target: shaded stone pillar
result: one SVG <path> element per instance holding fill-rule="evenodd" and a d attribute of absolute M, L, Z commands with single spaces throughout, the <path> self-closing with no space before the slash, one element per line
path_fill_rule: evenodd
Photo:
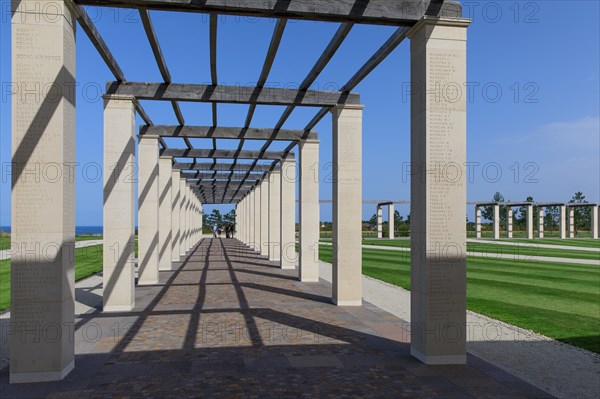
<path fill-rule="evenodd" d="M 569 238 L 575 238 L 575 208 L 573 207 L 568 207 L 568 217 L 569 225 L 568 223 L 569 229 Z"/>
<path fill-rule="evenodd" d="M 427 364 L 466 364 L 466 231 L 465 218 L 466 192 L 466 173 L 461 168 L 466 162 L 466 96 L 463 90 L 466 85 L 466 30 L 469 20 L 424 17 L 410 31 L 411 71 L 411 162 L 416 166 L 416 174 L 411 175 L 411 354 Z M 443 176 L 438 175 L 439 165 L 448 165 Z"/>
<path fill-rule="evenodd" d="M 254 231 L 254 250 L 259 253 L 261 253 L 261 245 L 262 241 L 261 232 L 261 201 L 262 187 L 259 183 L 254 190 L 254 223 L 253 227 Z"/>
<path fill-rule="evenodd" d="M 192 219 L 193 211 L 193 195 L 189 183 L 186 186 L 187 209 L 186 214 L 186 233 L 187 231 L 186 238 L 186 250 L 190 250 L 192 246 L 192 223 L 193 217 Z"/>
<path fill-rule="evenodd" d="M 482 226 L 481 224 L 482 214 L 480 206 L 476 206 L 475 209 L 475 213 L 476 213 L 475 217 L 476 231 L 476 238 L 480 239 L 482 235 Z"/>
<path fill-rule="evenodd" d="M 599 231 L 598 227 L 599 223 L 599 210 L 598 206 L 592 206 L 591 209 L 591 236 L 594 240 L 599 238 Z"/>
<path fill-rule="evenodd" d="M 261 192 L 260 215 L 261 243 L 260 248 L 261 246 L 260 254 L 269 258 L 269 194 L 270 178 L 270 174 L 268 174 L 261 183 Z"/>
<path fill-rule="evenodd" d="M 159 280 L 159 239 L 158 235 L 159 219 L 159 182 L 158 163 L 159 159 L 158 136 L 143 135 L 139 137 L 138 152 L 139 159 L 138 164 L 138 257 L 138 285 L 150 285 L 157 284 Z"/>
<path fill-rule="evenodd" d="M 534 209 L 533 205 L 527 205 L 526 229 L 526 235 L 528 239 L 533 239 L 534 237 Z"/>
<path fill-rule="evenodd" d="M 566 239 L 566 206 L 562 205 L 560 206 L 559 207 L 559 238 L 564 239 Z"/>
<path fill-rule="evenodd" d="M 168 271 L 172 269 L 172 186 L 172 157 L 159 157 L 159 232 L 158 236 L 159 240 L 159 270 Z"/>
<path fill-rule="evenodd" d="M 493 238 L 495 239 L 499 239 L 500 237 L 500 206 L 498 205 L 493 205 Z"/>
<path fill-rule="evenodd" d="M 171 260 L 174 262 L 180 262 L 180 206 L 181 197 L 179 180 L 180 181 L 180 170 L 172 170 L 171 177 L 171 221 L 172 241 Z"/>
<path fill-rule="evenodd" d="M 256 210 L 255 206 L 255 202 L 257 186 L 252 189 L 249 195 L 248 210 L 249 210 L 248 227 L 248 235 L 249 239 L 248 244 L 250 248 L 256 250 L 255 239 L 255 235 L 256 231 L 255 226 L 255 214 Z"/>
<path fill-rule="evenodd" d="M 333 302 L 339 306 L 360 306 L 362 302 L 362 121 L 363 105 L 358 105 L 337 106 L 332 109 L 333 171 L 333 211 L 332 215 L 333 227 L 333 257 L 332 261 L 333 277 L 332 281 L 333 289 Z M 382 208 L 378 208 L 379 216 Z"/>
<path fill-rule="evenodd" d="M 245 241 L 245 198 L 247 197 L 245 197 L 241 199 L 237 205 L 236 209 L 239 209 L 239 213 L 236 216 L 237 229 L 239 233 L 236 237 L 240 242 L 244 243 Z"/>
<path fill-rule="evenodd" d="M 545 212 L 544 207 L 540 206 L 538 208 L 538 238 L 544 238 L 544 222 Z"/>
<path fill-rule="evenodd" d="M 135 305 L 135 255 L 134 251 L 135 237 L 135 179 L 134 174 L 136 169 L 135 154 L 135 101 L 134 97 L 112 96 L 104 96 L 104 184 L 103 231 L 103 312 L 131 311 Z"/>
<path fill-rule="evenodd" d="M 506 225 L 507 232 L 507 237 L 509 238 L 513 238 L 513 209 L 511 206 L 507 206 L 507 222 L 506 220 L 507 226 Z"/>
<path fill-rule="evenodd" d="M 281 205 L 281 269 L 295 269 L 298 257 L 296 252 L 295 235 L 296 211 L 296 192 L 297 171 L 295 159 L 292 155 L 288 155 L 282 162 L 281 179 L 281 191 L 280 195 Z"/>
<path fill-rule="evenodd" d="M 187 185 L 186 183 L 186 179 L 180 178 L 179 182 L 180 188 L 180 210 L 179 214 L 180 218 L 180 256 L 185 257 L 187 252 L 186 243 L 186 216 L 187 204 L 186 189 Z"/>
<path fill-rule="evenodd" d="M 199 216 L 198 223 L 199 228 L 198 231 L 198 239 L 196 240 L 200 241 L 202 237 L 202 232 L 204 219 L 203 218 L 204 213 L 203 209 L 203 205 L 200 199 L 201 198 L 198 198 L 199 208 L 199 213 L 198 218 Z"/>
<path fill-rule="evenodd" d="M 394 205 L 389 203 L 388 208 L 388 239 L 394 239 L 395 237 L 395 223 L 394 216 L 395 218 L 394 211 Z"/>
<path fill-rule="evenodd" d="M 269 248 L 268 252 L 270 261 L 281 262 L 281 197 L 281 170 L 277 168 L 270 173 L 268 186 L 269 188 L 269 203 L 268 207 L 269 215 L 269 234 L 268 238 Z"/>
<path fill-rule="evenodd" d="M 11 298 L 10 333 L 2 337 L 2 346 L 7 345 L 6 340 L 10 335 L 10 383 L 19 383 L 61 380 L 74 368 L 74 342 L 72 336 L 74 320 L 75 165 L 75 20 L 62 1 L 55 1 L 53 7 L 43 8 L 38 1 L 22 1 L 12 0 L 12 35 L 12 165 L 11 240 L 14 251 L 11 262 Z M 45 327 L 52 331 L 51 339 L 44 335 Z M 57 326 L 58 339 L 54 339 L 55 330 L 52 326 Z M 4 281 L 3 288 L 9 283 Z"/>
<path fill-rule="evenodd" d="M 300 165 L 299 178 L 300 182 L 299 195 L 299 242 L 300 246 L 299 259 L 299 276 L 301 281 L 306 282 L 315 282 L 319 281 L 319 230 L 320 219 L 319 198 L 319 140 L 308 140 L 299 143 L 299 157 Z"/>
<path fill-rule="evenodd" d="M 377 214 L 377 238 L 380 239 L 383 237 L 383 232 L 382 227 L 383 223 L 382 208 L 379 204 L 377 207 L 376 216 Z"/>

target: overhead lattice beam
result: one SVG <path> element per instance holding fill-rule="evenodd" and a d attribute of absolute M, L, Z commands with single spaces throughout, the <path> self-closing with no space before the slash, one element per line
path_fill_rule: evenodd
<path fill-rule="evenodd" d="M 281 160 L 285 154 L 282 152 L 266 152 L 261 155 L 259 151 L 246 150 L 238 152 L 234 150 L 224 150 L 190 149 L 175 149 L 170 148 L 161 150 L 160 155 L 178 158 L 205 158 L 212 159 L 216 158 L 231 159 L 235 156 L 239 159 L 248 159 Z"/>
<path fill-rule="evenodd" d="M 306 133 L 302 130 L 293 130 L 285 129 L 277 130 L 270 128 L 221 127 L 203 126 L 180 126 L 164 125 L 146 126 L 140 126 L 140 135 L 157 135 L 161 137 L 177 137 L 217 139 L 271 140 L 290 141 L 297 141 L 302 139 Z M 310 132 L 305 136 L 312 139 L 318 139 L 317 132 Z"/>
<path fill-rule="evenodd" d="M 173 169 L 186 170 L 210 171 L 223 172 L 228 172 L 233 170 L 243 172 L 249 171 L 260 172 L 266 172 L 270 170 L 270 165 L 258 165 L 240 164 L 234 165 L 230 163 L 220 163 L 216 164 L 208 163 L 177 163 L 177 162 L 173 164 Z"/>

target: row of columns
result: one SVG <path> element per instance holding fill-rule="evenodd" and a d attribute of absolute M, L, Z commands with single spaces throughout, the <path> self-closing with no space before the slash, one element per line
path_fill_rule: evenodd
<path fill-rule="evenodd" d="M 563 205 L 556 205 L 559 209 L 559 239 L 575 238 L 575 211 L 573 206 Z M 534 234 L 534 204 L 527 205 L 526 226 L 526 239 L 534 239 Z M 590 205 L 591 211 L 591 237 L 595 239 L 599 238 L 599 209 L 597 205 Z M 500 239 L 500 204 L 494 204 L 493 206 L 493 239 Z M 544 238 L 544 228 L 545 208 L 548 206 L 536 205 L 538 207 L 537 216 L 538 238 Z M 482 205 L 476 205 L 475 210 L 476 238 L 482 238 L 482 213 L 481 209 Z M 506 224 L 507 238 L 513 238 L 513 211 L 512 207 L 507 205 L 507 217 Z"/>
<path fill-rule="evenodd" d="M 105 147 L 104 158 L 104 238 L 103 277 L 104 281 L 103 308 L 104 312 L 131 311 L 135 305 L 135 207 L 136 171 L 138 194 L 138 276 L 137 281 L 139 285 L 153 285 L 159 283 L 159 271 L 172 271 L 175 263 L 200 240 L 202 225 L 202 204 L 186 180 L 181 178 L 179 171 L 173 170 L 171 157 L 159 157 L 158 136 L 141 135 L 139 139 L 137 169 L 135 159 L 135 106 L 136 100 L 132 97 L 108 95 L 104 97 L 104 143 Z"/>
<path fill-rule="evenodd" d="M 383 222 L 382 207 L 387 205 L 388 211 L 388 239 L 395 239 L 395 227 L 394 210 L 394 206 L 393 202 L 388 204 L 377 204 L 377 238 L 383 238 Z"/>

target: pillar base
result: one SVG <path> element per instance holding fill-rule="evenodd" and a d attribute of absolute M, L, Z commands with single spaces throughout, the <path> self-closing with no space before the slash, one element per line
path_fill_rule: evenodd
<path fill-rule="evenodd" d="M 284 270 L 294 270 L 297 268 L 294 266 L 282 266 L 281 269 Z"/>
<path fill-rule="evenodd" d="M 10 373 L 9 380 L 9 384 L 29 383 L 42 382 L 59 381 L 65 378 L 74 368 L 74 359 L 70 364 L 66 366 L 63 370 L 59 371 L 38 372 L 24 373 Z"/>
<path fill-rule="evenodd" d="M 138 286 L 146 286 L 157 285 L 159 284 L 159 280 L 143 281 L 139 281 L 138 279 Z"/>
<path fill-rule="evenodd" d="M 303 282 L 307 283 L 308 282 L 319 282 L 319 278 L 301 278 L 300 281 Z"/>
<path fill-rule="evenodd" d="M 339 301 L 334 298 L 333 297 L 332 301 L 335 305 L 340 306 L 362 306 L 362 300 L 348 301 Z"/>
<path fill-rule="evenodd" d="M 132 310 L 134 309 L 135 305 L 133 304 L 131 305 L 125 305 L 107 306 L 103 306 L 102 312 L 106 313 L 125 312 L 133 311 Z"/>
<path fill-rule="evenodd" d="M 425 364 L 430 365 L 463 365 L 467 363 L 466 355 L 452 355 L 432 356 L 428 356 L 421 353 L 415 349 L 411 347 L 411 355 L 419 360 Z"/>

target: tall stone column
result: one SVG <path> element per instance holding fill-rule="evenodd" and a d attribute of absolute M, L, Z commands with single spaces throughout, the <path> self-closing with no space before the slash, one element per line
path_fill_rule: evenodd
<path fill-rule="evenodd" d="M 411 354 L 427 364 L 464 364 L 466 360 L 466 232 L 465 218 L 466 192 L 466 173 L 462 168 L 466 161 L 466 96 L 464 92 L 466 81 L 466 30 L 469 20 L 425 17 L 412 28 L 410 34 L 412 96 L 411 101 L 411 162 L 417 166 L 411 180 Z M 444 173 L 440 176 L 440 165 L 444 166 Z"/>
<path fill-rule="evenodd" d="M 339 306 L 360 306 L 362 302 L 362 121 L 363 105 L 345 105 L 332 108 L 333 172 L 333 211 L 332 215 L 333 227 L 333 257 L 332 261 L 333 277 L 333 302 Z M 377 215 L 381 214 L 380 206 Z"/>
<path fill-rule="evenodd" d="M 261 212 L 261 205 L 262 185 L 258 184 L 255 188 L 254 193 L 254 246 L 254 250 L 259 253 L 261 253 L 261 247 L 262 239 L 261 232 L 262 234 L 261 225 L 261 219 L 262 221 Z"/>
<path fill-rule="evenodd" d="M 172 183 L 172 157 L 160 157 L 159 160 L 159 246 L 159 270 L 169 271 L 172 270 Z"/>
<path fill-rule="evenodd" d="M 261 183 L 261 199 L 260 210 L 261 218 L 260 222 L 261 230 L 261 250 L 260 252 L 262 256 L 269 257 L 269 227 L 270 229 L 269 220 L 269 197 L 270 175 L 267 175 Z"/>
<path fill-rule="evenodd" d="M 269 234 L 268 238 L 269 248 L 268 252 L 270 261 L 281 262 L 281 200 L 280 196 L 281 192 L 281 170 L 278 168 L 271 172 L 268 185 L 269 189 L 269 202 L 268 206 L 269 218 Z"/>
<path fill-rule="evenodd" d="M 135 255 L 134 251 L 135 239 L 135 187 L 136 181 L 134 175 L 136 169 L 135 156 L 135 101 L 134 97 L 112 96 L 104 96 L 104 178 L 103 233 L 103 311 L 108 312 L 131 311 L 135 304 Z"/>
<path fill-rule="evenodd" d="M 248 244 L 251 249 L 256 249 L 255 240 L 256 242 L 255 235 L 256 230 L 255 227 L 255 202 L 257 186 L 250 193 L 248 199 L 249 199 L 248 206 L 249 215 L 248 220 Z"/>
<path fill-rule="evenodd" d="M 544 207 L 540 206 L 538 208 L 538 238 L 544 238 L 544 224 L 545 212 Z"/>
<path fill-rule="evenodd" d="M 12 0 L 12 35 L 12 163 L 11 241 L 18 249 L 11 259 L 10 372 L 10 383 L 50 381 L 63 379 L 74 368 L 74 343 L 72 337 L 74 314 L 75 159 L 75 20 L 62 1 L 55 1 L 53 7 L 41 7 L 39 2 Z M 52 331 L 52 337 L 45 337 L 45 327 Z M 58 329 L 59 339 L 54 338 L 55 325 Z"/>
<path fill-rule="evenodd" d="M 493 205 L 493 238 L 495 239 L 499 239 L 500 237 L 500 209 L 499 205 Z"/>
<path fill-rule="evenodd" d="M 180 177 L 179 181 L 180 189 L 180 210 L 179 214 L 180 218 L 180 256 L 185 257 L 187 253 L 186 242 L 186 237 L 187 233 L 186 228 L 187 223 L 186 222 L 187 202 L 186 189 L 187 185 L 186 183 L 186 179 Z"/>
<path fill-rule="evenodd" d="M 394 204 L 389 203 L 388 208 L 388 239 L 394 240 L 395 236 L 395 223 L 394 216 L 395 218 L 394 211 Z"/>
<path fill-rule="evenodd" d="M 282 269 L 295 269 L 297 258 L 295 239 L 296 207 L 295 199 L 296 195 L 297 168 L 295 160 L 293 156 L 289 155 L 282 161 L 281 180 L 281 195 L 280 193 L 281 207 L 281 265 Z"/>
<path fill-rule="evenodd" d="M 192 222 L 193 206 L 193 202 L 192 195 L 189 183 L 186 186 L 187 209 L 186 214 L 186 232 L 187 230 L 186 239 L 186 250 L 190 250 L 192 246 Z"/>
<path fill-rule="evenodd" d="M 378 204 L 376 213 L 377 217 L 377 238 L 380 239 L 383 237 L 383 227 L 382 229 L 383 224 L 382 207 Z"/>
<path fill-rule="evenodd" d="M 159 280 L 159 212 L 158 208 L 159 202 L 159 176 L 158 169 L 159 153 L 158 136 L 143 135 L 139 137 L 138 152 L 139 160 L 138 181 L 138 285 L 150 285 L 157 284 Z"/>
<path fill-rule="evenodd" d="M 199 197 L 198 201 L 199 205 L 199 213 L 198 218 L 199 216 L 198 223 L 199 228 L 198 235 L 198 241 L 200 241 L 202 237 L 202 230 L 204 226 L 203 223 L 204 223 L 203 214 L 204 216 L 203 205 Z"/>
<path fill-rule="evenodd" d="M 299 205 L 299 218 L 300 222 L 299 233 L 300 252 L 299 253 L 299 276 L 301 281 L 306 282 L 319 282 L 319 237 L 320 212 L 319 203 L 319 140 L 308 140 L 300 143 L 299 148 L 300 173 L 299 178 L 300 182 L 299 195 L 300 200 Z"/>
<path fill-rule="evenodd" d="M 507 222 L 506 230 L 507 228 L 507 237 L 509 238 L 513 238 L 513 208 L 509 206 L 507 208 L 507 219 L 506 224 Z"/>
<path fill-rule="evenodd" d="M 560 239 L 566 239 L 566 206 L 562 205 L 560 206 L 559 207 L 559 235 Z"/>
<path fill-rule="evenodd" d="M 575 238 L 575 208 L 573 207 L 568 207 L 569 229 L 569 238 Z"/>
<path fill-rule="evenodd" d="M 172 240 L 171 258 L 172 262 L 180 262 L 180 205 L 181 197 L 179 180 L 180 181 L 180 170 L 172 170 L 171 179 L 172 196 L 171 207 L 171 222 Z"/>
<path fill-rule="evenodd" d="M 527 205 L 527 209 L 526 228 L 526 234 L 528 239 L 533 239 L 534 237 L 534 209 L 533 205 Z"/>
<path fill-rule="evenodd" d="M 475 209 L 476 217 L 475 215 L 476 222 L 475 220 L 476 226 L 476 238 L 480 239 L 482 235 L 481 236 L 482 230 L 481 220 L 482 218 L 482 214 L 480 206 L 476 206 Z"/>
<path fill-rule="evenodd" d="M 598 206 L 592 206 L 591 209 L 591 236 L 594 240 L 599 238 L 599 231 L 598 227 L 599 223 L 599 210 Z"/>

